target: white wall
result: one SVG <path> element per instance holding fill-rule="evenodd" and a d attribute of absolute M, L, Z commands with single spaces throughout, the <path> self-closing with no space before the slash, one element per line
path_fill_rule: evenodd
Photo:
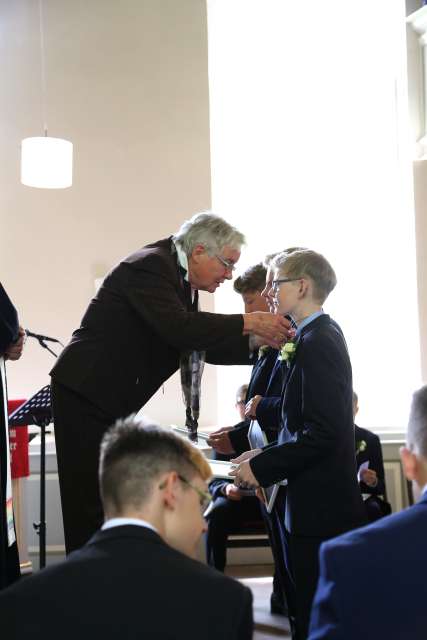
<path fill-rule="evenodd" d="M 67 138 L 74 143 L 74 184 L 69 190 L 51 191 L 23 187 L 19 181 L 20 139 L 42 133 L 38 0 L 16 0 L 0 3 L 0 137 L 0 278 L 19 311 L 22 324 L 33 331 L 66 339 L 77 325 L 94 290 L 94 282 L 122 257 L 146 243 L 171 234 L 190 214 L 210 207 L 209 114 L 208 100 L 206 4 L 199 0 L 50 0 L 43 1 L 46 59 L 48 127 L 50 135 Z M 29 339 L 24 358 L 8 367 L 9 397 L 27 397 L 47 383 L 52 357 Z M 179 421 L 183 413 L 180 389 L 171 381 L 148 408 L 150 414 L 162 422 Z M 202 424 L 216 418 L 216 381 L 209 367 L 206 373 Z M 212 297 L 203 306 L 213 305 Z"/>

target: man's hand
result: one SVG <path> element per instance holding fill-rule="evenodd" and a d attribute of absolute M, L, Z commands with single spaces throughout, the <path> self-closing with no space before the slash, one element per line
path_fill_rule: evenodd
<path fill-rule="evenodd" d="M 264 344 L 268 344 L 274 348 L 279 349 L 284 342 L 286 342 L 291 335 L 291 324 L 289 320 L 280 315 L 276 315 L 268 312 L 257 312 L 243 314 L 244 324 L 243 334 L 255 334 L 261 338 Z"/>
<path fill-rule="evenodd" d="M 360 475 L 360 481 L 362 481 L 367 485 L 371 487 L 375 487 L 378 483 L 377 473 L 372 469 L 366 468 L 368 469 L 362 469 L 359 475 Z"/>
<path fill-rule="evenodd" d="M 231 484 L 231 483 L 226 485 L 225 492 L 226 497 L 234 501 L 239 501 L 242 499 L 242 495 L 240 490 L 235 484 Z"/>
<path fill-rule="evenodd" d="M 245 416 L 254 419 L 256 419 L 256 410 L 259 403 L 262 399 L 262 396 L 258 395 L 256 395 L 246 404 L 245 411 Z"/>
<path fill-rule="evenodd" d="M 228 432 L 234 427 L 225 427 L 211 433 L 206 443 L 218 452 L 222 454 L 229 455 L 235 453 L 235 451 L 232 446 Z"/>
<path fill-rule="evenodd" d="M 16 361 L 21 357 L 26 339 L 26 334 L 24 329 L 20 325 L 18 336 L 18 340 L 10 345 L 5 352 L 4 356 L 5 360 L 9 360 Z"/>

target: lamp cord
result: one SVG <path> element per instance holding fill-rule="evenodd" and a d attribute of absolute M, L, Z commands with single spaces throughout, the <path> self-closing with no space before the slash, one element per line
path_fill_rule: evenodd
<path fill-rule="evenodd" d="M 44 40 L 43 17 L 43 11 L 42 0 L 39 0 L 39 20 L 40 42 L 40 58 L 41 80 L 41 105 L 43 125 L 44 135 L 47 136 L 48 134 L 47 122 L 46 107 L 46 95 L 47 91 L 46 84 L 45 59 L 45 45 Z"/>

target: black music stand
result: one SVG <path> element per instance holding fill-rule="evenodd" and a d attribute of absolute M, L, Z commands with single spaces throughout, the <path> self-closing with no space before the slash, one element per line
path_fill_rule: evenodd
<path fill-rule="evenodd" d="M 50 385 L 46 385 L 27 401 L 9 415 L 9 426 L 19 427 L 34 424 L 40 428 L 41 443 L 40 458 L 40 522 L 32 524 L 39 537 L 39 568 L 43 568 L 46 563 L 46 506 L 45 477 L 46 473 L 45 464 L 45 442 L 46 428 L 52 421 L 51 398 Z"/>

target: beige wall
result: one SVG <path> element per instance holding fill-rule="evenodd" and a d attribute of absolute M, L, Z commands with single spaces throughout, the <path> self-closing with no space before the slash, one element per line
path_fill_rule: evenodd
<path fill-rule="evenodd" d="M 68 190 L 38 190 L 22 186 L 19 181 L 20 142 L 24 137 L 42 134 L 38 10 L 37 0 L 0 1 L 0 55 L 1 65 L 0 102 L 0 278 L 18 308 L 24 326 L 41 333 L 67 339 L 78 322 L 94 290 L 94 281 L 112 267 L 120 258 L 148 242 L 171 234 L 187 216 L 210 206 L 210 180 L 206 5 L 199 0 L 44 0 L 48 127 L 50 135 L 70 139 L 74 144 L 74 185 Z M 28 396 L 47 383 L 52 357 L 29 339 L 23 360 L 8 367 L 10 397 Z M 173 382 L 165 385 L 165 391 L 148 408 L 151 415 L 164 422 L 179 420 L 183 412 L 179 387 Z M 204 423 L 215 419 L 215 379 L 211 369 L 205 379 Z M 214 303 L 210 297 L 204 307 Z"/>

